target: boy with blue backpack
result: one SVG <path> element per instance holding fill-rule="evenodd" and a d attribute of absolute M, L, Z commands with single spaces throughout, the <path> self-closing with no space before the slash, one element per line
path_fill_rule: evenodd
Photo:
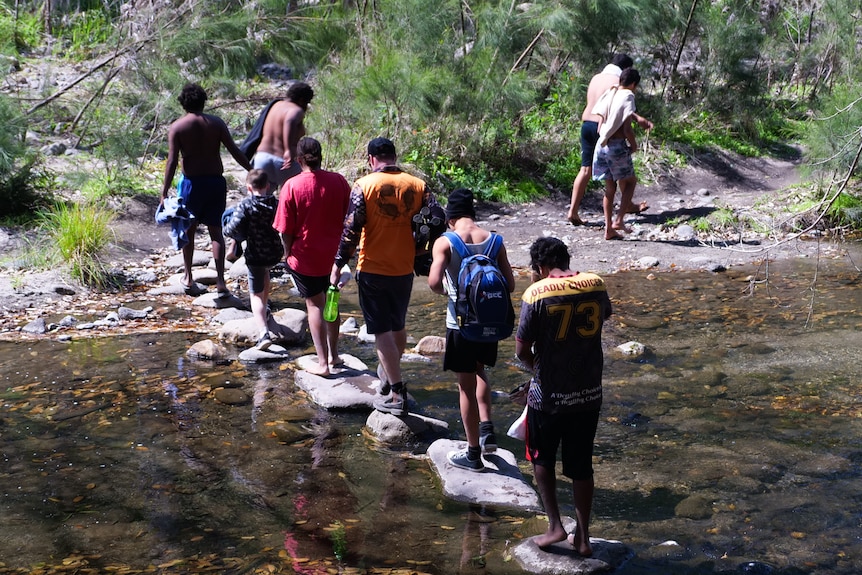
<path fill-rule="evenodd" d="M 494 366 L 497 358 L 497 342 L 512 334 L 514 323 L 514 314 L 510 295 L 514 288 L 514 276 L 501 237 L 477 226 L 472 190 L 460 188 L 450 192 L 445 212 L 449 230 L 434 242 L 432 253 L 432 262 L 428 279 L 430 290 L 448 296 L 446 349 L 443 369 L 455 372 L 458 378 L 460 409 L 468 445 L 467 449 L 450 452 L 447 459 L 454 466 L 474 471 L 484 470 L 481 454 L 495 452 L 497 445 L 491 415 L 491 392 L 484 366 Z"/>

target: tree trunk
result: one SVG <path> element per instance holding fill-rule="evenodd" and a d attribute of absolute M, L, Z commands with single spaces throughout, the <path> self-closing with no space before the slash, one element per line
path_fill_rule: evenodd
<path fill-rule="evenodd" d="M 668 98 L 667 91 L 668 86 L 671 81 L 676 78 L 678 68 L 687 38 L 691 28 L 698 0 L 692 0 L 692 3 L 686 24 L 669 74 L 666 79 L 662 94 L 664 100 L 667 101 Z"/>

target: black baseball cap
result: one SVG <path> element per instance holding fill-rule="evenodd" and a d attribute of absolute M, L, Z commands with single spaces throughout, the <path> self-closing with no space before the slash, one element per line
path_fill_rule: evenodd
<path fill-rule="evenodd" d="M 395 147 L 392 141 L 383 137 L 377 137 L 369 142 L 368 147 L 368 154 L 375 157 L 385 156 L 386 157 L 395 156 L 396 152 Z"/>

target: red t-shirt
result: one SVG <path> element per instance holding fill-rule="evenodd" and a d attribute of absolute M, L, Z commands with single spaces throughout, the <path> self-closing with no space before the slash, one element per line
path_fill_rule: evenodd
<path fill-rule="evenodd" d="M 301 274 L 311 276 L 328 276 L 331 271 L 342 232 L 344 219 L 348 209 L 350 186 L 344 177 L 337 173 L 319 169 L 301 173 L 285 182 L 279 196 L 279 202 L 273 225 L 278 232 L 294 237 L 287 263 L 290 268 Z"/>

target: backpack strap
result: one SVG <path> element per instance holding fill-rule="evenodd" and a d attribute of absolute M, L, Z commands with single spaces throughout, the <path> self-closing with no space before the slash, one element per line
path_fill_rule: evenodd
<path fill-rule="evenodd" d="M 455 233 L 450 231 L 446 231 L 443 235 L 447 238 L 452 246 L 458 253 L 462 261 L 471 255 L 472 255 L 463 240 Z"/>
<path fill-rule="evenodd" d="M 491 236 L 490 241 L 484 252 L 484 254 L 496 264 L 497 255 L 502 245 L 502 237 L 498 234 L 491 232 Z"/>

